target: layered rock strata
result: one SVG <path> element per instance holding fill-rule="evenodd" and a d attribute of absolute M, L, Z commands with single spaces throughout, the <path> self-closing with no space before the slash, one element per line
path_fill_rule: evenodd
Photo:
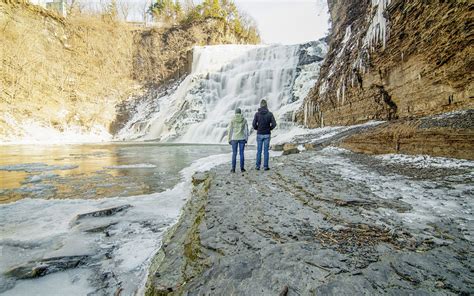
<path fill-rule="evenodd" d="M 398 153 L 409 154 L 419 154 L 466 159 L 474 159 L 474 110 L 469 110 L 459 113 L 425 117 L 417 120 L 398 120 L 381 125 L 366 132 L 355 134 L 343 140 L 340 146 L 351 150 L 357 152 L 373 154 Z"/>
<path fill-rule="evenodd" d="M 329 51 L 320 72 L 319 80 L 306 99 L 298 120 L 310 127 L 317 127 L 327 125 L 346 125 L 364 122 L 372 119 L 385 120 L 417 117 L 473 108 L 473 85 L 474 62 L 472 14 L 474 4 L 468 1 L 440 1 L 436 2 L 392 0 L 353 1 L 347 0 L 328 0 L 332 23 L 332 30 L 329 37 Z"/>

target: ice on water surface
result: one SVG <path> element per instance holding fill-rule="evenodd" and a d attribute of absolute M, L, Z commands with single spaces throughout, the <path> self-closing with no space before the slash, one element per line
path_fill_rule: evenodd
<path fill-rule="evenodd" d="M 152 176 L 158 173 L 158 177 L 164 177 L 161 172 L 176 179 L 170 189 L 145 195 L 92 199 L 84 199 L 84 192 L 76 191 L 76 197 L 81 199 L 45 199 L 45 188 L 42 192 L 39 187 L 60 186 L 58 175 L 63 167 L 56 166 L 54 170 L 49 170 L 53 165 L 42 163 L 18 165 L 9 164 L 5 167 L 32 171 L 23 183 L 29 186 L 20 188 L 36 189 L 36 195 L 29 193 L 33 198 L 25 198 L 12 203 L 0 205 L 0 250 L 2 254 L 0 261 L 0 295 L 3 291 L 8 295 L 29 295 L 23 293 L 37 286 L 37 295 L 84 295 L 90 292 L 97 294 L 112 294 L 116 291 L 109 287 L 121 287 L 123 295 L 132 295 L 143 286 L 150 260 L 158 248 L 165 230 L 175 222 L 183 205 L 190 193 L 191 176 L 195 171 L 206 170 L 217 164 L 228 161 L 229 155 L 220 153 L 227 151 L 229 147 L 209 146 L 164 146 L 147 144 L 148 149 L 140 145 L 121 145 L 106 148 L 114 151 L 119 150 L 122 159 L 113 167 L 105 170 L 114 173 L 123 169 L 136 171 L 142 169 Z M 60 155 L 62 160 L 72 157 L 79 165 L 80 170 L 85 159 L 92 155 L 110 155 L 103 151 L 103 145 L 99 151 L 80 145 L 69 151 L 68 156 Z M 17 276 L 6 276 L 5 273 L 19 267 L 24 267 L 28 270 L 45 265 L 48 274 L 41 278 L 19 280 Z M 146 156 L 151 163 L 139 162 L 136 151 L 142 153 L 148 151 L 153 152 Z M 86 178 L 89 187 L 108 184 L 95 184 L 84 174 L 74 175 L 74 179 Z M 136 162 L 130 165 L 122 158 L 127 155 Z M 77 269 L 63 268 L 68 264 L 77 265 Z M 159 163 L 154 159 L 153 154 L 161 155 Z M 106 166 L 101 164 L 93 168 L 100 170 Z M 78 147 L 84 150 L 82 155 L 77 151 Z M 48 180 L 52 183 L 42 184 Z M 39 158 L 39 155 L 29 157 Z M 202 158 L 207 155 L 215 156 Z"/>

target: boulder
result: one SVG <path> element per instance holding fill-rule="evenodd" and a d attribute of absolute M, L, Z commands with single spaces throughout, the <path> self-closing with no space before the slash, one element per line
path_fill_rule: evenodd
<path fill-rule="evenodd" d="M 283 151 L 289 150 L 295 148 L 297 148 L 297 144 L 293 143 L 285 143 L 283 146 Z"/>
<path fill-rule="evenodd" d="M 285 155 L 296 154 L 300 152 L 298 148 L 294 147 L 296 148 L 290 148 L 283 151 L 283 155 Z"/>
<path fill-rule="evenodd" d="M 275 144 L 271 146 L 271 150 L 276 151 L 283 151 L 283 146 L 285 145 L 281 144 Z"/>

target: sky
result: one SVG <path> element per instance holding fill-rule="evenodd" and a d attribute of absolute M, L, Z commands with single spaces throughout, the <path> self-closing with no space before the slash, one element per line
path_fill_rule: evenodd
<path fill-rule="evenodd" d="M 296 44 L 319 39 L 327 35 L 329 18 L 327 4 L 327 0 L 235 0 L 236 5 L 242 10 L 254 18 L 257 23 L 262 39 L 264 43 Z"/>
<path fill-rule="evenodd" d="M 263 43 L 270 43 L 293 44 L 316 40 L 325 36 L 328 31 L 328 16 L 327 0 L 234 0 L 239 9 L 249 15 L 256 21 Z M 133 21 L 143 21 L 143 11 L 147 9 L 153 0 L 116 0 L 119 5 L 125 5 L 130 8 L 127 19 Z M 75 0 L 89 9 L 94 10 L 99 10 L 104 7 L 111 0 Z M 54 0 L 30 0 L 30 2 L 43 4 Z M 193 0 L 196 4 L 202 2 L 202 0 Z"/>

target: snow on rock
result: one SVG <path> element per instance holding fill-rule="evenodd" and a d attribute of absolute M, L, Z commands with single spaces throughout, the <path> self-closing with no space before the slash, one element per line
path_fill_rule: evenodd
<path fill-rule="evenodd" d="M 474 169 L 474 162 L 466 160 L 449 158 L 439 157 L 435 157 L 427 155 L 414 155 L 392 154 L 384 154 L 386 155 L 376 156 L 376 157 L 388 163 L 405 164 L 416 167 L 421 168 L 431 167 L 444 168 L 469 168 Z"/>
<path fill-rule="evenodd" d="M 404 227 L 415 229 L 421 229 L 429 227 L 430 223 L 444 219 L 452 219 L 457 222 L 466 239 L 472 242 L 474 241 L 474 225 L 472 215 L 474 208 L 474 202 L 468 198 L 474 191 L 474 184 L 469 184 L 467 180 L 472 180 L 474 161 L 449 159 L 433 157 L 394 155 L 386 155 L 374 157 L 381 162 L 394 164 L 400 168 L 405 167 L 409 164 L 419 165 L 418 169 L 433 167 L 444 169 L 464 169 L 456 174 L 438 179 L 426 173 L 422 179 L 416 178 L 411 178 L 396 171 L 392 172 L 384 169 L 383 173 L 368 169 L 362 165 L 352 161 L 347 156 L 355 155 L 347 150 L 334 147 L 327 147 L 313 157 L 314 165 L 324 165 L 330 168 L 334 173 L 339 174 L 345 181 L 369 187 L 371 193 L 382 199 L 403 201 L 412 206 L 412 210 L 399 212 L 380 209 L 386 215 L 398 215 L 404 222 Z M 424 159 L 420 165 L 420 158 Z M 381 167 L 387 167 L 383 163 Z"/>
<path fill-rule="evenodd" d="M 6 113 L 1 115 L 10 128 L 9 132 L 4 138 L 0 139 L 0 144 L 34 144 L 38 143 L 43 144 L 85 143 L 110 141 L 112 139 L 112 135 L 107 130 L 105 126 L 97 125 L 88 128 L 78 125 L 66 125 L 61 131 L 53 127 L 50 123 L 38 122 L 31 120 L 26 120 L 20 123 L 15 120 L 11 114 Z"/>
<path fill-rule="evenodd" d="M 370 121 L 363 124 L 348 126 L 331 126 L 313 129 L 299 126 L 294 127 L 284 133 L 272 135 L 272 143 L 277 145 L 287 143 L 314 143 L 319 142 L 323 140 L 328 140 L 335 137 L 352 131 L 356 131 L 360 129 L 368 128 L 384 123 L 381 121 Z"/>

